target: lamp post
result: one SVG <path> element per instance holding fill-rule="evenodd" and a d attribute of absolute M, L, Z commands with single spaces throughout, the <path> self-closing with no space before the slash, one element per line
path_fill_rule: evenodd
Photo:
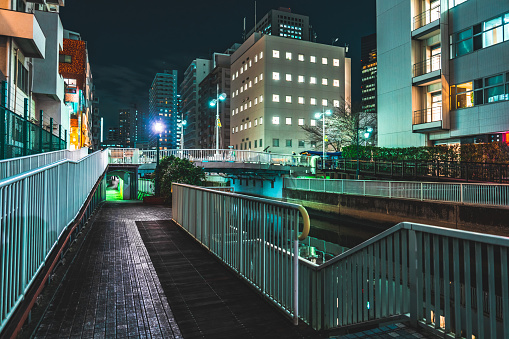
<path fill-rule="evenodd" d="M 184 148 L 184 128 L 187 123 L 187 121 L 186 120 L 182 120 L 180 124 L 177 126 L 181 128 L 181 149 L 183 152 Z"/>
<path fill-rule="evenodd" d="M 357 117 L 356 128 L 356 147 L 357 151 L 356 152 L 356 179 L 359 180 L 360 171 L 359 154 L 359 132 L 360 130 L 364 130 L 364 138 L 367 140 L 373 131 L 373 128 L 369 126 L 363 127 L 359 127 L 359 120 Z"/>
<path fill-rule="evenodd" d="M 157 138 L 157 142 L 156 161 L 156 169 L 159 165 L 160 155 L 160 143 L 161 133 L 164 128 L 164 126 L 160 121 L 155 123 L 153 127 L 156 132 Z M 155 195 L 159 197 L 159 189 L 160 191 L 159 183 L 157 180 L 157 176 L 156 178 L 155 187 Z"/>
<path fill-rule="evenodd" d="M 219 152 L 219 129 L 220 125 L 219 114 L 219 102 L 221 101 L 225 101 L 227 97 L 226 93 L 219 93 L 219 83 L 218 81 L 216 88 L 216 95 L 217 93 L 216 99 L 212 99 L 209 103 L 209 106 L 213 108 L 214 107 L 216 107 L 216 120 L 215 124 L 216 144 L 216 154 L 220 153 Z"/>
<path fill-rule="evenodd" d="M 322 138 L 322 171 L 325 167 L 325 159 L 326 155 L 325 150 L 325 141 L 326 143 L 325 136 L 325 132 L 326 116 L 330 116 L 332 114 L 331 110 L 327 110 L 326 112 L 324 107 L 322 111 L 322 112 L 315 113 L 315 118 L 318 119 L 322 118 Z"/>

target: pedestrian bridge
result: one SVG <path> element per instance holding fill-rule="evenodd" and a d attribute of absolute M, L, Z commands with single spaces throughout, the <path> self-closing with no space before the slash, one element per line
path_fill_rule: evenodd
<path fill-rule="evenodd" d="M 438 334 L 469 338 L 509 338 L 509 238 L 411 223 L 401 223 L 320 265 L 299 257 L 299 243 L 308 236 L 309 220 L 306 210 L 298 205 L 175 183 L 173 190 L 171 219 L 196 242 L 224 263 L 238 278 L 243 279 L 268 301 L 277 307 L 295 323 L 305 323 L 320 333 L 397 320 L 408 320 L 414 327 L 423 327 Z M 119 158 L 108 149 L 90 154 L 82 150 L 76 152 L 62 151 L 0 162 L 0 234 L 2 256 L 0 262 L 0 329 L 3 335 L 15 335 L 30 316 L 30 311 L 61 258 L 105 198 L 105 175 L 110 164 L 121 159 L 132 159 L 133 164 L 151 161 L 150 152 Z M 247 161 L 236 154 L 233 161 Z M 120 215 L 114 218 L 118 224 L 124 218 Z M 141 209 L 133 217 L 143 218 Z M 210 154 L 201 161 L 211 161 Z M 128 248 L 143 248 L 139 244 Z"/>

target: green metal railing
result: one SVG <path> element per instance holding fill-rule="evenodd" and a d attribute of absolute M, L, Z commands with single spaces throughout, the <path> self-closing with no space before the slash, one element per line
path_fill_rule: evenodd
<path fill-rule="evenodd" d="M 62 128 L 59 129 L 59 135 L 53 135 L 52 131 L 47 131 L 42 127 L 43 115 L 43 110 L 40 111 L 39 124 L 32 123 L 28 118 L 28 99 L 25 99 L 23 116 L 15 113 L 7 108 L 7 83 L 2 81 L 0 89 L 0 160 L 30 155 L 61 150 L 66 149 L 67 143 L 65 135 L 68 132 L 64 131 L 64 139 L 62 139 Z M 53 126 L 53 119 L 50 119 L 50 125 Z"/>

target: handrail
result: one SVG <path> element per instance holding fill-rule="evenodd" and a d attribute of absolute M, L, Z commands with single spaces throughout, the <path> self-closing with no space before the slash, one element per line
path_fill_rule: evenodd
<path fill-rule="evenodd" d="M 429 9 L 413 17 L 413 29 L 411 30 L 415 30 L 424 26 L 430 23 L 440 19 L 440 5 L 437 6 Z"/>
<path fill-rule="evenodd" d="M 442 119 L 442 107 L 438 106 L 440 107 L 433 107 L 414 111 L 413 118 L 413 125 L 415 125 L 432 122 L 439 121 L 443 120 Z"/>
<path fill-rule="evenodd" d="M 436 54 L 427 59 L 423 60 L 425 61 L 418 62 L 413 65 L 413 77 L 415 77 L 430 73 L 434 71 L 442 70 L 441 69 L 441 54 Z"/>

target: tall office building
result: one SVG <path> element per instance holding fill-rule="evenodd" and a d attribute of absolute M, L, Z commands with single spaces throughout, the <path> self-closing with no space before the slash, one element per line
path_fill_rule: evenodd
<path fill-rule="evenodd" d="M 231 75 L 231 143 L 236 149 L 261 151 L 267 148 L 272 152 L 289 154 L 293 151 L 297 153 L 314 146 L 308 139 L 306 132 L 302 129 L 302 125 L 319 126 L 322 122 L 315 119 L 315 113 L 343 106 L 343 99 L 350 100 L 350 59 L 345 57 L 345 48 L 255 33 L 231 56 Z"/>
<path fill-rule="evenodd" d="M 509 2 L 497 0 L 429 0 L 419 1 L 397 0 L 377 0 L 378 98 L 378 145 L 387 147 L 487 142 L 505 139 L 509 124 Z"/>
<path fill-rule="evenodd" d="M 361 38 L 361 107 L 363 112 L 371 113 L 376 112 L 376 94 L 377 72 L 377 65 L 376 34 L 372 34 Z"/>
<path fill-rule="evenodd" d="M 211 60 L 201 59 L 194 59 L 184 73 L 184 78 L 180 88 L 182 104 L 182 111 L 183 119 L 187 121 L 187 124 L 184 130 L 184 147 L 187 149 L 195 149 L 199 148 L 200 132 L 200 121 L 199 121 L 201 114 L 199 103 L 200 99 L 199 92 L 199 85 L 203 80 L 211 71 L 212 64 Z"/>
<path fill-rule="evenodd" d="M 281 7 L 277 10 L 271 10 L 266 14 L 257 22 L 255 27 L 248 33 L 247 37 L 251 36 L 254 32 L 259 32 L 264 34 L 278 36 L 307 41 L 316 41 L 315 35 L 309 22 L 309 16 L 292 13 L 290 8 L 285 8 Z"/>
<path fill-rule="evenodd" d="M 178 113 L 177 102 L 177 70 L 166 70 L 162 73 L 157 73 L 154 79 L 151 87 L 149 91 L 149 124 L 148 128 L 149 142 L 151 148 L 155 148 L 157 141 L 157 135 L 152 126 L 157 122 L 161 122 L 164 128 L 160 138 L 160 145 L 161 149 L 174 149 L 177 147 L 178 133 L 178 124 L 180 121 L 180 117 Z"/>

